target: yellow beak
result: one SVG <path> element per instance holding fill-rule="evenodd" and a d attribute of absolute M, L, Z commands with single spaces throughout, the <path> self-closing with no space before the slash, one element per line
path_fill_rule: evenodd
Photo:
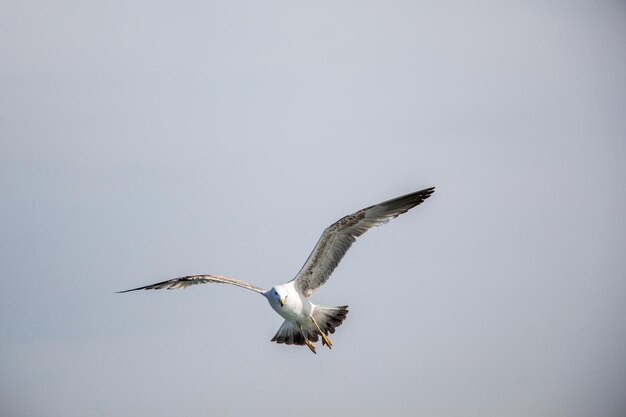
<path fill-rule="evenodd" d="M 284 298 L 280 298 L 279 301 L 280 306 L 283 307 L 285 302 L 285 299 Z"/>

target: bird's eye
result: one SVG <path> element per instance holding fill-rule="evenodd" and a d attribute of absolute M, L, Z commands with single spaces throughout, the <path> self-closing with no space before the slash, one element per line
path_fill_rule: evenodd
<path fill-rule="evenodd" d="M 279 295 L 278 294 L 275 290 L 275 295 Z"/>

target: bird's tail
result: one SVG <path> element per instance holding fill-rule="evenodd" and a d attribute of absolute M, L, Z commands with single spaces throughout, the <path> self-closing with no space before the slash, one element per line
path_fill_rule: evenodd
<path fill-rule="evenodd" d="M 289 345 L 306 345 L 306 339 L 314 343 L 319 340 L 318 332 L 313 323 L 306 323 L 302 325 L 289 320 L 285 320 L 271 341 L 281 344 L 282 343 Z M 315 306 L 313 313 L 313 317 L 321 329 L 325 334 L 334 333 L 336 327 L 340 326 L 343 321 L 346 317 L 348 312 L 347 306 L 330 307 L 328 306 Z"/>
<path fill-rule="evenodd" d="M 328 306 L 322 306 L 316 305 L 313 311 L 313 317 L 322 331 L 326 334 L 332 334 L 335 332 L 335 328 L 339 327 L 345 319 L 348 313 L 348 306 L 336 306 L 332 307 Z"/>
<path fill-rule="evenodd" d="M 313 342 L 319 341 L 317 333 L 312 326 L 307 326 L 309 325 L 302 326 L 295 322 L 289 320 L 285 320 L 271 341 L 281 344 L 283 343 L 289 345 L 305 345 L 305 335 L 306 333 L 306 338 Z"/>

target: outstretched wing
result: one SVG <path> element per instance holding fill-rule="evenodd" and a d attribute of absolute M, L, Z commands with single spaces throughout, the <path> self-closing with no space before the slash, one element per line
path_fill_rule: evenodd
<path fill-rule="evenodd" d="M 138 290 L 161 289 L 168 289 L 168 290 L 184 288 L 199 284 L 213 283 L 230 284 L 251 290 L 262 294 L 264 290 L 252 284 L 239 280 L 223 276 L 213 275 L 193 275 L 176 278 L 142 287 L 121 291 L 118 293 L 124 293 Z"/>
<path fill-rule="evenodd" d="M 343 218 L 325 229 L 315 247 L 300 271 L 293 280 L 298 291 L 308 298 L 315 290 L 326 282 L 354 241 L 372 227 L 381 225 L 420 204 L 434 192 L 434 186 L 423 190 L 412 193 L 365 208 Z"/>

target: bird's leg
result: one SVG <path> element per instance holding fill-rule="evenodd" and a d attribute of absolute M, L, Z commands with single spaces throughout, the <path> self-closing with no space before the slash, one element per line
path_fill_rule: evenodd
<path fill-rule="evenodd" d="M 310 316 L 312 322 L 318 331 L 322 338 L 322 344 L 328 346 L 329 349 L 332 349 L 332 344 L 330 340 L 327 336 L 320 328 L 313 316 Z"/>
<path fill-rule="evenodd" d="M 312 353 L 316 354 L 316 349 L 312 342 L 306 337 L 306 333 L 303 330 L 301 325 L 300 324 L 300 329 L 303 335 L 305 342 L 307 346 L 311 351 Z"/>

